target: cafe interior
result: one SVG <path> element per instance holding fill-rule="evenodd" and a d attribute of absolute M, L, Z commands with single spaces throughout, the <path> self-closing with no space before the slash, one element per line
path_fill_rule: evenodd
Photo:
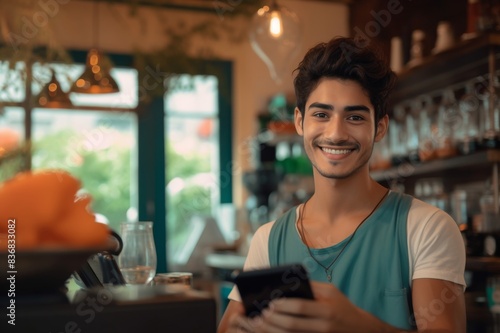
<path fill-rule="evenodd" d="M 393 190 L 408 193 L 451 214 L 462 234 L 467 255 L 466 278 L 467 332 L 493 332 L 495 301 L 491 291 L 500 272 L 500 229 L 498 164 L 500 160 L 500 69 L 500 1 L 494 0 L 89 0 L 0 0 L 0 231 L 2 282 L 0 301 L 7 315 L 2 317 L 2 332 L 128 332 L 215 332 L 237 274 L 241 272 L 252 237 L 257 228 L 307 199 L 314 192 L 311 166 L 292 122 L 295 103 L 293 88 L 294 69 L 309 48 L 337 36 L 359 37 L 378 46 L 399 78 L 390 101 L 388 136 L 375 145 L 370 162 L 371 177 Z"/>

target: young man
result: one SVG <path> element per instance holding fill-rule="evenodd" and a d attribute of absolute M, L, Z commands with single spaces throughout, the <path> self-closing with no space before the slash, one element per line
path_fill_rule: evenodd
<path fill-rule="evenodd" d="M 294 82 L 297 105 L 295 112 L 295 124 L 298 134 L 302 136 L 305 150 L 313 166 L 315 192 L 309 200 L 289 211 L 275 221 L 263 225 L 254 235 L 244 269 L 248 270 L 292 263 L 302 263 L 309 271 L 315 300 L 291 299 L 274 299 L 260 317 L 251 319 L 245 317 L 237 289 L 232 290 L 231 300 L 219 326 L 219 332 L 325 332 L 345 333 L 394 332 L 436 332 L 465 333 L 464 277 L 465 261 L 465 247 L 456 223 L 448 214 L 415 198 L 386 189 L 370 177 L 368 163 L 375 143 L 383 138 L 388 128 L 387 101 L 396 77 L 376 52 L 362 42 L 347 38 L 335 38 L 311 49 L 299 65 Z"/>

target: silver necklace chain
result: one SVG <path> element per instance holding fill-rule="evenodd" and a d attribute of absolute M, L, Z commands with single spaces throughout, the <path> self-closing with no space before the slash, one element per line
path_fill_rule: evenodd
<path fill-rule="evenodd" d="M 304 203 L 299 217 L 300 229 L 299 233 L 302 240 L 305 245 L 309 255 L 316 263 L 324 269 L 327 279 L 330 283 L 332 280 L 332 276 L 333 270 L 331 269 L 334 264 L 339 258 L 353 238 L 359 228 L 375 211 L 378 208 L 390 191 L 388 190 L 372 210 L 358 225 L 338 254 L 328 266 L 324 266 L 321 262 L 314 257 L 310 248 L 307 243 L 305 235 L 304 227 L 303 222 L 303 218 L 306 206 L 308 199 Z"/>

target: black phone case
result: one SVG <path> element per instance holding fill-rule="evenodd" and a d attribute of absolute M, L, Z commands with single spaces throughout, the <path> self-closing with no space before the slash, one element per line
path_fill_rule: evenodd
<path fill-rule="evenodd" d="M 237 285 L 247 317 L 253 317 L 258 316 L 269 304 L 272 300 L 283 297 L 313 299 L 313 295 L 307 273 L 303 266 L 299 264 L 289 265 L 241 272 L 235 279 L 235 284 Z"/>

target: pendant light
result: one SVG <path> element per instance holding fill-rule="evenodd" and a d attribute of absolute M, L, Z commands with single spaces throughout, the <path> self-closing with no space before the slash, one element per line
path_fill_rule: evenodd
<path fill-rule="evenodd" d="M 56 77 L 54 70 L 51 68 L 52 77 L 50 81 L 44 86 L 39 94 L 36 98 L 36 102 L 38 106 L 42 107 L 51 108 L 71 108 L 73 105 L 67 93 L 63 91 L 59 82 Z"/>
<path fill-rule="evenodd" d="M 111 65 L 108 59 L 96 48 L 93 48 L 88 51 L 84 72 L 73 84 L 71 88 L 71 92 L 87 94 L 100 94 L 115 93 L 119 92 L 119 86 L 110 74 Z M 94 45 L 96 45 L 98 38 L 97 34 L 99 30 L 99 15 L 97 0 L 94 1 L 94 25 L 93 29 L 94 33 Z"/>
<path fill-rule="evenodd" d="M 249 32 L 249 37 L 251 46 L 258 56 L 262 59 L 269 69 L 271 76 L 277 83 L 281 83 L 283 78 L 288 70 L 291 76 L 292 68 L 290 68 L 291 62 L 299 53 L 302 43 L 302 31 L 300 21 L 297 15 L 285 7 L 281 6 L 274 0 L 270 6 L 265 5 L 259 9 L 252 19 Z"/>
<path fill-rule="evenodd" d="M 102 94 L 119 92 L 119 88 L 116 82 L 110 74 L 110 65 L 105 62 L 104 55 L 98 50 L 94 48 L 88 51 L 85 69 L 83 73 L 73 84 L 71 88 L 71 92 L 89 94 Z"/>

